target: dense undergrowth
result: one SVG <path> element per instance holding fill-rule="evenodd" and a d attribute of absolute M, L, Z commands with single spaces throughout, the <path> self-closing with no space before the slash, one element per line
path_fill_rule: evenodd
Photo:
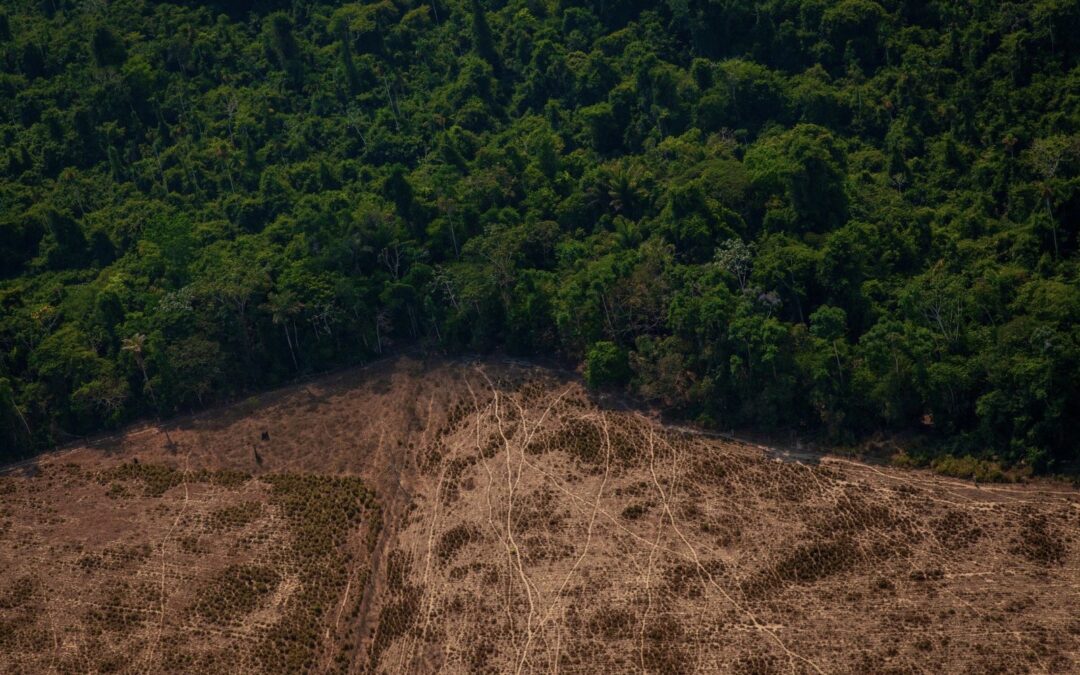
<path fill-rule="evenodd" d="M 138 417 L 169 414 L 420 341 L 444 348 L 556 355 L 583 362 L 590 383 L 619 386 L 707 424 L 803 429 L 847 444 L 876 431 L 918 433 L 946 452 L 1058 471 L 1077 458 L 1073 421 L 1080 418 L 1080 290 L 1077 285 L 1080 139 L 1080 5 L 1066 1 L 726 0 L 718 2 L 407 0 L 362 3 L 15 0 L 0 10 L 0 453 L 10 458 Z"/>

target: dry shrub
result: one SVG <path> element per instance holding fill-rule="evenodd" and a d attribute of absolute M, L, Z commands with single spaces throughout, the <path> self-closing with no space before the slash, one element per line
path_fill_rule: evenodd
<path fill-rule="evenodd" d="M 741 655 L 735 659 L 731 666 L 731 672 L 735 675 L 776 675 L 786 670 L 781 663 L 773 654 L 762 652 Z"/>
<path fill-rule="evenodd" d="M 703 587 L 708 578 L 698 566 L 689 562 L 683 562 L 671 566 L 664 570 L 663 574 L 665 591 L 674 597 L 685 599 L 694 599 L 702 597 L 704 591 Z"/>
<path fill-rule="evenodd" d="M 129 499 L 134 496 L 127 486 L 119 482 L 113 482 L 110 486 L 105 495 L 112 499 Z"/>
<path fill-rule="evenodd" d="M 286 474 L 264 478 L 272 485 L 271 500 L 288 517 L 291 535 L 290 564 L 297 568 L 301 591 L 289 603 L 287 612 L 270 631 L 257 653 L 263 671 L 287 673 L 312 670 L 317 651 L 325 634 L 321 626 L 348 580 L 348 564 L 345 549 L 350 532 L 355 532 L 363 517 L 375 519 L 380 513 L 373 493 L 367 490 L 359 478 Z M 369 531 L 378 532 L 377 520 Z"/>
<path fill-rule="evenodd" d="M 183 473 L 173 468 L 162 465 L 136 463 L 132 462 L 123 464 L 101 473 L 97 479 L 103 484 L 113 481 L 138 481 L 143 483 L 144 496 L 151 497 L 160 497 L 171 488 L 182 484 L 184 477 Z M 109 488 L 111 492 L 117 488 Z"/>
<path fill-rule="evenodd" d="M 85 622 L 92 633 L 105 631 L 114 632 L 126 632 L 143 623 L 148 617 L 132 603 L 130 584 L 123 581 L 111 581 L 104 588 L 104 600 L 98 604 L 88 607 L 85 617 Z"/>
<path fill-rule="evenodd" d="M 417 452 L 417 467 L 420 472 L 426 474 L 432 474 L 437 470 L 443 457 L 447 451 L 446 447 L 441 443 L 432 442 L 427 444 Z"/>
<path fill-rule="evenodd" d="M 944 573 L 941 569 L 935 568 L 931 568 L 929 569 L 921 569 L 912 571 L 909 576 L 912 580 L 917 582 L 938 581 L 944 578 Z"/>
<path fill-rule="evenodd" d="M 598 425 L 589 420 L 578 418 L 569 419 L 556 431 L 552 434 L 547 446 L 552 450 L 561 451 L 584 463 L 597 463 L 603 460 L 604 451 L 603 446 L 603 435 Z"/>
<path fill-rule="evenodd" d="M 245 501 L 238 504 L 221 508 L 210 513 L 206 522 L 206 530 L 213 532 L 217 532 L 228 529 L 240 528 L 253 522 L 263 515 L 263 504 L 253 501 Z"/>
<path fill-rule="evenodd" d="M 129 545 L 118 544 L 107 547 L 99 553 L 82 555 L 76 563 L 84 570 L 89 571 L 101 569 L 108 570 L 117 570 L 125 568 L 134 563 L 144 562 L 152 552 L 151 545 L 145 543 Z"/>
<path fill-rule="evenodd" d="M 170 489 L 185 483 L 209 483 L 218 487 L 231 488 L 239 487 L 251 479 L 250 474 L 232 470 L 184 472 L 168 466 L 157 464 L 146 464 L 133 461 L 99 472 L 97 479 L 103 485 L 115 481 L 136 481 L 142 483 L 144 496 L 151 497 L 161 497 Z M 111 487 L 109 492 L 122 490 L 117 487 Z M 114 496 L 123 496 L 121 493 Z"/>
<path fill-rule="evenodd" d="M 644 667 L 647 672 L 665 675 L 679 675 L 693 671 L 689 656 L 682 647 L 684 632 L 682 625 L 673 616 L 663 615 L 647 625 L 644 635 L 646 641 L 643 652 Z"/>
<path fill-rule="evenodd" d="M 802 584 L 811 583 L 849 570 L 859 563 L 860 556 L 858 550 L 849 537 L 842 536 L 835 539 L 818 541 L 798 545 L 768 569 L 749 581 L 744 589 L 748 596 L 758 596 L 790 584 Z"/>
<path fill-rule="evenodd" d="M 436 546 L 436 555 L 442 564 L 448 564 L 462 548 L 475 541 L 479 541 L 483 538 L 480 529 L 470 523 L 463 523 L 443 533 Z"/>
<path fill-rule="evenodd" d="M 472 466 L 477 462 L 477 457 L 474 455 L 466 457 L 456 457 L 447 463 L 443 479 L 444 481 L 441 496 L 443 505 L 447 505 L 451 504 L 459 498 L 462 485 L 461 477 L 468 468 Z"/>
<path fill-rule="evenodd" d="M 193 608 L 194 612 L 203 619 L 213 624 L 224 625 L 235 623 L 244 616 L 257 608 L 260 602 L 276 588 L 280 580 L 278 574 L 268 567 L 257 565 L 230 565 L 210 579 Z"/>
<path fill-rule="evenodd" d="M 195 555 L 204 555 L 210 552 L 209 546 L 198 537 L 191 535 L 186 535 L 179 538 L 179 546 L 184 552 Z"/>
<path fill-rule="evenodd" d="M 587 628 L 591 634 L 600 636 L 607 640 L 626 639 L 635 635 L 636 625 L 636 620 L 633 614 L 626 609 L 610 607 L 602 607 L 594 613 L 587 623 Z"/>
<path fill-rule="evenodd" d="M 1045 516 L 1032 517 L 1026 519 L 1017 539 L 1014 541 L 1013 552 L 1023 556 L 1033 562 L 1044 565 L 1059 564 L 1064 560 L 1067 550 L 1066 544 L 1061 534 L 1051 526 Z"/>
<path fill-rule="evenodd" d="M 636 520 L 647 514 L 654 504 L 651 502 L 640 502 L 629 505 L 622 510 L 621 516 L 628 520 Z"/>
<path fill-rule="evenodd" d="M 378 622 L 370 648 L 368 668 L 369 672 L 376 672 L 383 653 L 399 638 L 407 634 L 414 626 L 418 617 L 422 595 L 422 589 L 408 581 L 412 570 L 412 560 L 408 553 L 395 549 L 388 557 L 386 573 L 388 597 L 380 612 Z"/>
<path fill-rule="evenodd" d="M 564 515 L 559 508 L 560 502 L 549 488 L 545 486 L 529 493 L 516 502 L 514 506 L 513 523 L 515 531 L 520 532 L 537 530 L 560 531 L 564 523 Z"/>
<path fill-rule="evenodd" d="M 870 501 L 853 491 L 848 491 L 834 508 L 826 510 L 814 510 L 807 519 L 807 525 L 810 530 L 822 536 L 830 536 L 840 533 L 853 534 L 867 530 L 887 530 L 908 529 L 894 511 L 887 505 Z"/>
<path fill-rule="evenodd" d="M 630 421 L 625 422 L 625 427 L 618 423 L 624 418 L 618 418 L 609 430 L 609 437 L 612 455 L 615 460 L 625 465 L 633 464 L 640 459 L 643 451 L 642 444 L 645 438 L 637 425 Z"/>
<path fill-rule="evenodd" d="M 29 603 L 34 596 L 38 589 L 38 580 L 31 576 L 24 576 L 12 582 L 0 591 L 0 610 L 18 609 Z"/>
<path fill-rule="evenodd" d="M 491 641 L 483 639 L 477 639 L 468 650 L 468 661 L 471 673 L 489 672 L 488 662 L 497 652 L 495 645 Z M 498 672 L 494 669 L 489 669 L 493 672 Z"/>
<path fill-rule="evenodd" d="M 951 510 L 942 516 L 932 520 L 930 524 L 937 538 L 946 549 L 953 550 L 963 549 L 972 545 L 982 537 L 983 531 L 969 514 L 959 510 Z"/>
<path fill-rule="evenodd" d="M 722 486 L 731 485 L 741 480 L 754 463 L 752 460 L 731 454 L 721 453 L 712 450 L 708 450 L 698 454 L 694 461 L 693 474 L 696 481 L 705 485 L 716 486 Z"/>

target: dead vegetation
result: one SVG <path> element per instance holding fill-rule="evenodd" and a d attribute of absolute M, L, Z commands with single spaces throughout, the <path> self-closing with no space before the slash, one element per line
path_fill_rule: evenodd
<path fill-rule="evenodd" d="M 4 506 L 17 516 L 14 521 L 36 545 L 4 556 L 4 584 L 0 599 L 0 631 L 3 635 L 5 670 L 39 671 L 55 661 L 63 672 L 103 672 L 149 670 L 156 672 L 219 672 L 240 663 L 248 671 L 289 673 L 316 668 L 326 656 L 345 667 L 356 653 L 348 624 L 331 624 L 332 609 L 349 608 L 348 620 L 356 622 L 359 593 L 342 597 L 347 580 L 366 568 L 369 548 L 358 527 L 380 518 L 374 496 L 355 478 L 279 475 L 256 478 L 233 471 L 189 471 L 163 465 L 125 463 L 96 472 L 46 467 L 33 478 L 5 478 Z M 34 511 L 19 508 L 43 496 L 75 496 L 74 502 L 59 502 L 58 515 L 45 526 L 34 525 Z M 119 483 L 131 496 L 118 505 L 112 497 Z"/>
<path fill-rule="evenodd" d="M 151 430 L 43 461 L 34 475 L 0 477 L 0 657 L 4 670 L 204 672 L 720 672 L 747 673 L 894 672 L 1068 672 L 1080 669 L 1080 542 L 1080 498 L 1062 486 L 985 485 L 838 458 L 783 463 L 762 448 L 670 429 L 635 411 L 598 406 L 572 378 L 520 365 L 400 362 L 376 370 L 264 397 L 172 429 L 177 448 L 167 450 Z"/>

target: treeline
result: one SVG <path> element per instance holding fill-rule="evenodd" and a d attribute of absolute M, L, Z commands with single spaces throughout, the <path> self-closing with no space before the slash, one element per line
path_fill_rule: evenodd
<path fill-rule="evenodd" d="M 13 0 L 0 11 L 0 455 L 13 457 L 140 417 L 167 415 L 418 342 L 445 349 L 557 355 L 583 363 L 590 384 L 622 387 L 705 424 L 797 429 L 846 443 L 879 431 L 919 434 L 938 449 L 1059 471 L 1076 461 L 1080 404 L 1080 287 L 1077 282 L 1080 217 L 1080 4 L 1064 0 L 1026 2 L 874 0 L 558 0 L 385 0 L 368 3 Z"/>

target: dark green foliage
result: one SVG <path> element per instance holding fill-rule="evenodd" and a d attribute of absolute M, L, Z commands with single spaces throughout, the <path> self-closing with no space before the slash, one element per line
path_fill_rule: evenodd
<path fill-rule="evenodd" d="M 472 33 L 473 45 L 478 55 L 489 63 L 497 75 L 500 70 L 500 63 L 491 32 L 484 9 L 478 0 L 470 0 L 470 9 L 472 20 Z"/>
<path fill-rule="evenodd" d="M 120 38 L 108 27 L 100 26 L 95 28 L 91 40 L 91 54 L 96 65 L 100 67 L 119 66 L 125 62 L 127 55 L 126 50 Z"/>
<path fill-rule="evenodd" d="M 264 21 L 264 32 L 270 54 L 278 67 L 289 74 L 291 78 L 297 79 L 301 76 L 300 49 L 294 35 L 294 27 L 290 18 L 282 12 L 276 12 L 269 15 Z"/>
<path fill-rule="evenodd" d="M 629 381 L 631 374 L 628 358 L 626 351 L 614 343 L 607 341 L 598 341 L 591 346 L 586 354 L 584 376 L 587 384 L 592 387 L 599 387 L 609 385 L 623 385 Z"/>
<path fill-rule="evenodd" d="M 1067 470 L 1077 462 L 1075 420 L 1080 418 L 1080 291 L 1077 284 L 1080 211 L 1080 14 L 1074 3 L 729 1 L 668 3 L 505 3 L 151 2 L 119 0 L 76 11 L 71 3 L 13 3 L 0 14 L 0 333 L 0 454 L 13 457 L 146 415 L 171 414 L 417 343 L 449 351 L 496 349 L 583 361 L 590 385 L 616 385 L 689 417 L 723 426 L 786 427 L 849 443 L 879 431 L 920 436 L 920 446 L 997 466 L 1023 462 L 1038 470 Z"/>
<path fill-rule="evenodd" d="M 45 212 L 44 219 L 47 235 L 43 248 L 43 252 L 49 266 L 55 269 L 79 266 L 85 262 L 87 250 L 87 242 L 82 229 L 70 215 L 61 213 L 49 207 Z"/>

